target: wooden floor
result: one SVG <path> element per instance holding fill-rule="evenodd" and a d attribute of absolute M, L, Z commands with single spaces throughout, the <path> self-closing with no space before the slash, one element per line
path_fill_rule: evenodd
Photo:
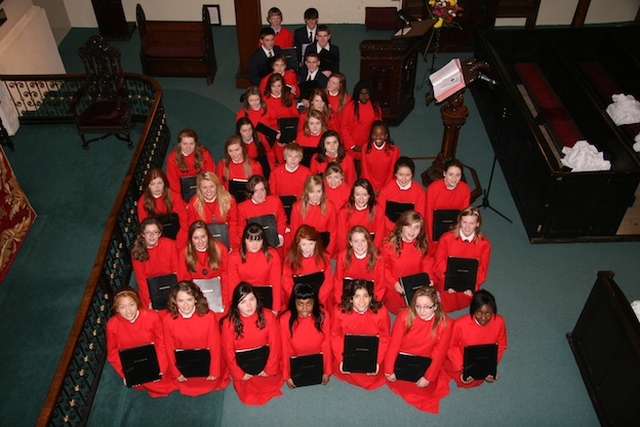
<path fill-rule="evenodd" d="M 640 184 L 635 193 L 635 200 L 633 205 L 627 209 L 626 213 L 620 224 L 619 228 L 616 234 L 619 235 L 636 235 L 640 234 Z"/>

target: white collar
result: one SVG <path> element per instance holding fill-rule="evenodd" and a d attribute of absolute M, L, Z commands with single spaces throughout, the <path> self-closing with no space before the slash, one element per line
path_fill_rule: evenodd
<path fill-rule="evenodd" d="M 471 236 L 464 236 L 464 235 L 461 230 L 458 237 L 464 241 L 468 241 L 473 242 L 476 236 L 476 234 L 474 231 Z"/>
<path fill-rule="evenodd" d="M 140 314 L 140 310 L 137 310 L 136 314 L 133 320 L 130 321 L 131 324 L 135 323 L 135 322 L 139 317 Z"/>
<path fill-rule="evenodd" d="M 286 171 L 290 172 L 294 172 L 299 168 L 299 164 L 297 165 L 296 166 L 294 169 L 290 169 L 288 165 L 287 166 L 286 162 L 284 166 Z"/>
<path fill-rule="evenodd" d="M 386 141 L 382 144 L 383 145 L 379 147 L 374 143 L 372 144 L 374 148 L 378 150 L 378 151 L 382 151 L 385 147 L 386 145 Z"/>
<path fill-rule="evenodd" d="M 196 311 L 196 309 L 195 304 L 191 313 L 187 315 L 183 313 L 179 310 L 178 311 L 182 318 L 191 318 L 194 314 Z"/>
<path fill-rule="evenodd" d="M 409 181 L 409 183 L 405 186 L 404 187 L 400 185 L 400 184 L 397 179 L 396 182 L 396 183 L 400 189 L 401 190 L 409 190 L 411 188 L 412 182 L 413 181 Z"/>
<path fill-rule="evenodd" d="M 361 255 L 358 255 L 354 250 L 353 254 L 356 259 L 361 260 L 365 259 L 367 256 L 367 252 Z"/>

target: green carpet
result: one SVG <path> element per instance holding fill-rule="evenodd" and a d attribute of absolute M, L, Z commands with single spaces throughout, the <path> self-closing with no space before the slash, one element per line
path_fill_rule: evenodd
<path fill-rule="evenodd" d="M 326 387 L 317 386 L 295 390 L 283 389 L 285 395 L 260 408 L 242 405 L 231 385 L 223 392 L 189 399 L 175 393 L 166 399 L 153 399 L 123 387 L 109 365 L 104 371 L 89 426 L 189 425 L 259 426 L 336 425 L 364 426 L 393 425 L 461 426 L 481 423 L 496 426 L 595 426 L 599 424 L 565 337 L 574 326 L 599 270 L 615 270 L 615 279 L 630 300 L 640 299 L 638 251 L 640 243 L 530 245 L 499 167 L 491 191 L 491 205 L 515 221 L 512 225 L 490 210 L 485 210 L 483 230 L 492 244 L 492 259 L 485 287 L 497 296 L 498 308 L 507 321 L 509 345 L 499 369 L 500 381 L 470 390 L 453 389 L 442 401 L 439 415 L 421 413 L 385 388 L 369 392 L 332 379 Z M 14 138 L 17 152 L 8 155 L 18 178 L 39 216 L 0 291 L 0 402 L 0 425 L 16 426 L 33 425 L 45 395 L 93 261 L 104 222 L 132 153 L 117 140 L 108 140 L 83 151 L 72 127 L 23 126 Z M 224 141 L 233 131 L 233 119 L 241 91 L 233 85 L 238 62 L 235 28 L 213 27 L 219 69 L 213 85 L 206 86 L 205 79 L 159 78 L 164 90 L 164 102 L 173 139 L 181 127 L 194 127 L 217 161 L 221 158 Z M 416 91 L 416 108 L 399 127 L 390 129 L 403 154 L 414 156 L 435 156 L 441 147 L 442 127 L 438 105 L 425 106 L 424 90 Z M 466 95 L 469 117 L 460 134 L 457 157 L 477 170 L 483 187 L 487 185 L 494 154 L 470 93 Z M 366 38 L 388 38 L 389 32 L 365 32 L 362 25 L 332 25 L 333 41 L 339 45 L 350 90 L 360 75 L 358 42 Z M 95 30 L 73 29 L 59 47 L 69 73 L 82 70 L 75 50 Z M 138 32 L 130 41 L 114 43 L 122 49 L 125 69 L 140 72 Z M 452 56 L 439 54 L 436 67 L 444 65 Z M 417 75 L 420 80 L 428 66 L 420 61 Z M 425 160 L 417 163 L 419 174 L 430 164 Z"/>

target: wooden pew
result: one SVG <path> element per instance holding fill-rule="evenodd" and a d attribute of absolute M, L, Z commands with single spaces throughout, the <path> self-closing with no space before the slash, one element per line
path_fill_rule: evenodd
<path fill-rule="evenodd" d="M 148 21 L 142 8 L 139 3 L 136 7 L 136 17 L 141 39 L 141 47 L 140 56 L 144 74 L 152 76 L 199 77 L 206 77 L 208 85 L 212 85 L 217 69 L 210 19 L 207 7 L 203 5 L 202 12 L 202 20 L 197 22 L 185 21 Z"/>

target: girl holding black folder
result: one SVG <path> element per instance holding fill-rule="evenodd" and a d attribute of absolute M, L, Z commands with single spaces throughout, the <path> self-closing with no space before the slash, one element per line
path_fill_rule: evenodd
<path fill-rule="evenodd" d="M 225 142 L 224 150 L 225 154 L 223 158 L 219 163 L 217 169 L 217 174 L 222 184 L 227 191 L 231 190 L 229 182 L 233 180 L 246 182 L 252 175 L 264 175 L 262 165 L 248 156 L 246 145 L 242 141 L 241 137 L 237 135 L 230 135 Z M 234 194 L 237 200 L 239 199 L 238 194 Z"/>
<path fill-rule="evenodd" d="M 424 287 L 417 289 L 409 307 L 402 310 L 396 318 L 391 335 L 391 339 L 384 363 L 384 374 L 387 380 L 387 385 L 394 393 L 398 394 L 408 403 L 423 411 L 438 413 L 440 399 L 449 394 L 448 377 L 443 367 L 443 363 L 446 358 L 452 335 L 452 321 L 447 317 L 438 300 L 437 292 L 431 287 Z M 421 357 L 430 359 L 430 364 L 418 379 L 413 378 L 404 380 L 399 380 L 396 373 L 398 369 L 397 362 L 400 354 Z"/>
<path fill-rule="evenodd" d="M 245 404 L 258 405 L 266 404 L 271 398 L 281 396 L 282 376 L 280 370 L 281 359 L 280 354 L 281 350 L 277 319 L 271 311 L 263 307 L 252 286 L 246 282 L 242 282 L 234 289 L 230 313 L 222 322 L 222 346 L 225 359 L 229 367 L 234 387 L 240 400 Z M 241 354 L 247 351 L 253 351 L 261 354 L 259 362 L 261 370 L 253 374 L 247 373 L 240 365 L 243 359 Z M 256 363 L 252 363 L 251 369 L 256 369 Z M 267 347 L 266 356 L 263 349 Z"/>
<path fill-rule="evenodd" d="M 177 382 L 180 393 L 189 396 L 198 396 L 216 390 L 221 390 L 229 384 L 229 375 L 221 356 L 221 341 L 218 323 L 213 313 L 209 308 L 206 298 L 198 286 L 189 281 L 180 281 L 171 291 L 167 307 L 167 314 L 163 320 L 165 344 L 169 361 L 169 373 Z M 208 349 L 210 357 L 208 376 L 196 377 L 186 377 L 176 364 L 176 350 Z"/>
<path fill-rule="evenodd" d="M 120 351 L 152 343 L 155 349 L 162 378 L 158 381 L 146 383 L 134 386 L 134 390 L 146 390 L 151 397 L 164 397 L 178 388 L 168 373 L 168 360 L 166 354 L 161 317 L 157 312 L 145 309 L 137 292 L 132 288 L 125 286 L 118 289 L 114 295 L 112 310 L 117 313 L 108 320 L 106 328 L 107 359 L 125 384 L 123 368 L 119 354 Z"/>
<path fill-rule="evenodd" d="M 178 141 L 176 149 L 167 154 L 166 165 L 166 172 L 169 185 L 172 190 L 177 192 L 181 190 L 181 184 L 180 179 L 183 177 L 190 177 L 206 171 L 215 172 L 215 162 L 208 149 L 199 143 L 197 134 L 194 130 L 186 128 L 180 131 L 177 136 Z"/>
<path fill-rule="evenodd" d="M 363 280 L 354 280 L 348 285 L 343 294 L 341 303 L 334 309 L 331 327 L 331 344 L 334 360 L 334 373 L 338 379 L 369 390 L 377 388 L 383 385 L 385 381 L 383 373 L 383 363 L 390 339 L 390 319 L 387 309 L 376 299 L 370 282 Z M 366 335 L 378 337 L 378 343 L 376 363 L 376 371 L 372 373 L 359 373 L 343 371 L 345 335 Z"/>
<path fill-rule="evenodd" d="M 467 388 L 475 387 L 487 382 L 494 382 L 499 377 L 490 375 L 483 379 L 464 378 L 462 372 L 464 361 L 464 347 L 487 344 L 497 344 L 497 362 L 500 361 L 507 346 L 507 336 L 504 318 L 497 313 L 497 307 L 494 296 L 486 290 L 478 290 L 473 295 L 468 316 L 464 315 L 456 319 L 453 326 L 453 333 L 444 368 L 448 374 L 456 383 L 458 387 Z"/>
<path fill-rule="evenodd" d="M 330 324 L 328 316 L 320 305 L 317 294 L 310 284 L 300 283 L 295 286 L 288 305 L 288 310 L 280 318 L 280 330 L 282 346 L 282 355 L 283 377 L 288 387 L 292 389 L 299 385 L 292 379 L 291 358 L 297 356 L 303 356 L 322 353 L 323 371 L 320 384 L 326 385 L 333 371 L 330 337 Z"/>

